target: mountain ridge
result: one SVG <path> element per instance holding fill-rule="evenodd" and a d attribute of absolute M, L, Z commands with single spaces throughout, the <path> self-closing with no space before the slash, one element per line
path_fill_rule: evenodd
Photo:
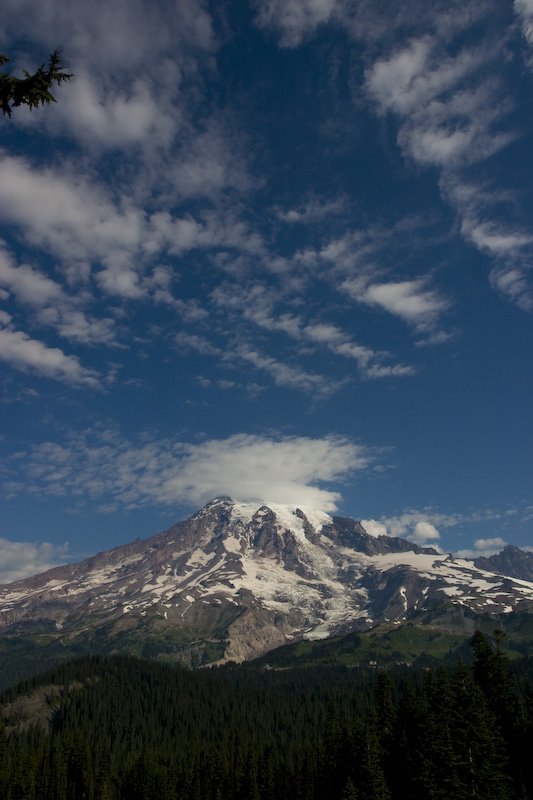
<path fill-rule="evenodd" d="M 419 625 L 464 625 L 460 617 L 485 614 L 501 619 L 517 609 L 533 609 L 533 582 L 501 573 L 500 561 L 490 568 L 397 538 L 370 535 L 359 522 L 304 506 L 237 502 L 225 497 L 213 500 L 186 520 L 180 521 L 163 533 L 104 551 L 78 563 L 60 566 L 41 574 L 0 586 L 0 655 L 25 643 L 108 652 L 123 651 L 181 660 L 191 665 L 249 660 L 290 642 L 325 638 L 370 629 L 386 623 L 402 624 L 416 618 Z"/>
<path fill-rule="evenodd" d="M 529 581 L 533 581 L 533 553 L 525 551 L 513 545 L 507 545 L 498 553 L 488 557 L 479 557 L 474 560 L 474 565 L 482 569 L 490 570 L 514 577 Z"/>

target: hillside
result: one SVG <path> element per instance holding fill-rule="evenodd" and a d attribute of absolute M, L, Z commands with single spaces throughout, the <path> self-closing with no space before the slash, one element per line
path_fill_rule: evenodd
<path fill-rule="evenodd" d="M 275 670 L 233 666 L 197 672 L 126 657 L 88 657 L 59 667 L 0 696 L 0 796 L 5 800 L 154 800 L 346 800 L 352 798 L 410 799 L 493 797 L 503 800 L 533 799 L 533 777 L 528 763 L 533 741 L 533 716 L 527 685 L 533 678 L 533 659 L 520 659 L 512 678 L 503 652 L 477 633 L 473 668 L 460 666 L 435 672 L 394 667 L 388 671 L 340 668 Z"/>

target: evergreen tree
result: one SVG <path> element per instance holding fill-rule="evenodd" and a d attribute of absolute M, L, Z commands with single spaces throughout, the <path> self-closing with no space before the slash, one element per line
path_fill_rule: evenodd
<path fill-rule="evenodd" d="M 393 700 L 394 685 L 391 679 L 387 673 L 381 672 L 378 677 L 375 690 L 375 700 L 381 749 L 383 753 L 383 761 L 386 778 L 388 783 L 395 778 L 395 766 L 393 756 L 393 752 L 396 744 L 394 732 L 396 720 L 396 711 Z"/>
<path fill-rule="evenodd" d="M 513 692 L 509 664 L 509 659 L 503 647 L 504 633 L 498 629 L 494 631 L 495 648 L 493 648 L 483 634 L 478 629 L 472 638 L 471 643 L 476 657 L 473 668 L 475 680 L 483 692 L 485 698 L 499 725 L 505 729 L 512 728 L 517 711 L 516 697 Z"/>
<path fill-rule="evenodd" d="M 356 747 L 357 777 L 355 781 L 357 789 L 359 800 L 390 800 L 391 796 L 387 784 L 383 764 L 384 755 L 380 737 L 378 715 L 375 708 L 371 706 L 368 711 L 363 725 L 359 730 L 358 740 Z"/>
<path fill-rule="evenodd" d="M 454 702 L 454 721 L 455 767 L 459 781 L 459 789 L 455 796 L 456 800 L 475 798 L 491 798 L 491 800 L 510 800 L 511 796 L 505 769 L 505 747 L 490 711 L 481 691 L 474 681 L 470 671 L 465 665 L 461 664 L 456 668 L 453 678 Z"/>
<path fill-rule="evenodd" d="M 66 773 L 67 795 L 70 800 L 87 800 L 89 795 L 90 776 L 91 774 L 89 753 L 87 743 L 84 739 L 79 731 L 68 732 L 63 741 L 64 755 L 66 766 Z"/>
<path fill-rule="evenodd" d="M 456 797 L 460 789 L 460 781 L 457 770 L 455 749 L 454 706 L 455 701 L 448 672 L 441 668 L 436 675 L 428 674 L 424 697 L 424 714 L 425 722 L 422 733 L 424 741 L 421 763 L 421 797 L 425 800 L 449 800 Z"/>
<path fill-rule="evenodd" d="M 350 778 L 348 778 L 344 791 L 342 795 L 342 800 L 359 800 L 359 796 L 354 784 Z"/>
<path fill-rule="evenodd" d="M 346 781 L 346 769 L 343 756 L 345 736 L 342 729 L 338 705 L 334 700 L 329 700 L 326 717 L 325 736 L 322 751 L 322 775 L 324 798 L 338 798 Z"/>
<path fill-rule="evenodd" d="M 11 117 L 13 108 L 23 105 L 29 106 L 30 110 L 41 105 L 49 104 L 56 101 L 50 90 L 55 81 L 58 85 L 71 79 L 73 75 L 65 72 L 65 67 L 62 63 L 59 51 L 57 50 L 50 55 L 48 65 L 42 64 L 33 75 L 24 70 L 24 78 L 17 78 L 8 72 L 0 73 L 0 103 L 3 114 Z M 4 55 L 0 55 L 0 65 L 7 63 L 11 60 Z"/>
<path fill-rule="evenodd" d="M 476 658 L 473 667 L 474 677 L 483 694 L 487 705 L 493 717 L 493 722 L 504 741 L 503 745 L 507 759 L 510 763 L 510 772 L 514 775 L 515 791 L 523 783 L 529 771 L 528 763 L 529 757 L 524 749 L 525 725 L 525 712 L 519 702 L 510 668 L 510 661 L 504 649 L 504 632 L 496 629 L 493 633 L 494 642 L 493 646 L 480 631 L 476 631 L 471 641 Z"/>
<path fill-rule="evenodd" d="M 409 682 L 400 701 L 396 717 L 392 738 L 393 743 L 389 759 L 386 763 L 386 771 L 389 787 L 394 797 L 403 798 L 421 798 L 425 797 L 423 776 L 424 772 L 424 761 L 423 754 L 426 748 L 425 721 L 425 716 L 421 699 L 416 694 L 413 684 Z"/>
<path fill-rule="evenodd" d="M 0 720 L 0 798 L 7 796 L 8 763 L 8 752 L 7 737 L 4 724 Z"/>

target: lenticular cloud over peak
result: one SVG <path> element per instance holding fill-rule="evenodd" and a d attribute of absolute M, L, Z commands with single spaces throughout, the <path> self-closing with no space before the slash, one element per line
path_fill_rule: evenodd
<path fill-rule="evenodd" d="M 369 457 L 363 448 L 345 439 L 328 436 L 321 439 L 302 437 L 288 437 L 278 440 L 265 437 L 240 434 L 225 440 L 217 440 L 187 447 L 177 475 L 168 482 L 167 490 L 191 502 L 204 502 L 217 495 L 228 495 L 239 501 L 263 500 L 267 502 L 301 504 L 327 511 L 336 511 L 340 498 L 340 492 L 320 488 L 315 484 L 336 481 L 368 465 Z"/>
<path fill-rule="evenodd" d="M 199 506 L 218 496 L 229 496 L 238 501 L 259 500 L 284 504 L 300 504 L 326 511 L 336 511 L 341 496 L 338 490 L 327 488 L 327 484 L 342 481 L 354 473 L 365 469 L 373 459 L 368 449 L 345 438 L 332 436 L 317 438 L 291 436 L 281 437 L 239 434 L 223 439 L 212 439 L 192 444 L 176 440 L 148 440 L 146 435 L 134 441 L 127 440 L 114 429 L 98 429 L 69 435 L 64 442 L 42 442 L 13 462 L 12 469 L 18 479 L 7 484 L 8 492 L 14 497 L 29 487 L 33 494 L 45 497 L 59 496 L 98 501 L 101 511 L 115 511 L 119 508 L 131 509 L 160 504 L 168 506 Z"/>

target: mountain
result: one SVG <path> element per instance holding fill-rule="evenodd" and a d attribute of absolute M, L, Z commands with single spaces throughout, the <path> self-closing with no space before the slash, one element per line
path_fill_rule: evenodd
<path fill-rule="evenodd" d="M 480 569 L 492 571 L 531 582 L 533 581 L 533 553 L 524 551 L 517 547 L 512 545 L 507 545 L 501 552 L 486 558 L 482 557 L 477 558 L 474 562 L 475 566 Z"/>
<path fill-rule="evenodd" d="M 471 633 L 480 614 L 500 621 L 516 611 L 533 611 L 533 581 L 502 573 L 500 565 L 487 567 L 397 538 L 370 536 L 356 520 L 331 516 L 311 508 L 286 505 L 235 502 L 228 498 L 217 498 L 188 519 L 155 536 L 106 551 L 77 564 L 61 566 L 44 573 L 0 587 L 0 664 L 14 654 L 27 658 L 38 653 L 43 669 L 47 658 L 55 660 L 88 651 L 129 653 L 180 660 L 192 665 L 233 660 L 238 662 L 254 658 L 282 645 L 304 639 L 312 640 L 369 630 L 383 624 L 400 625 L 408 621 Z"/>

